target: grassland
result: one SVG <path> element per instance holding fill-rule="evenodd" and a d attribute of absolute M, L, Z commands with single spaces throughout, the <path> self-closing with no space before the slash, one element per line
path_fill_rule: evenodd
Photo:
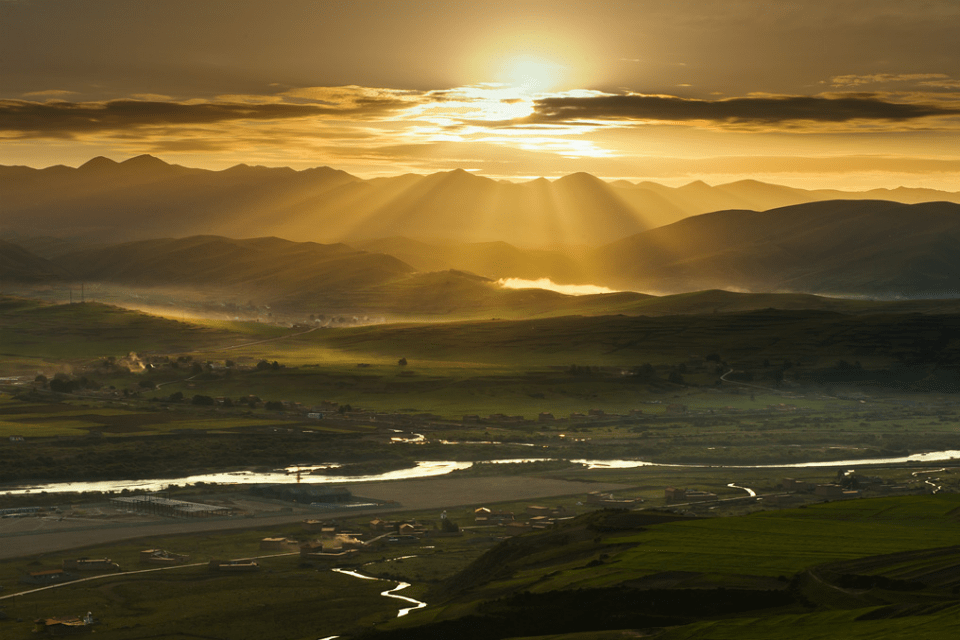
<path fill-rule="evenodd" d="M 724 499 L 744 496 L 731 482 L 773 495 L 783 474 L 820 483 L 838 478 L 837 469 L 742 469 L 696 466 L 587 469 L 564 460 L 637 458 L 666 464 L 751 465 L 901 456 L 919 451 L 959 449 L 960 316 L 897 313 L 861 301 L 855 311 L 793 309 L 649 317 L 576 317 L 314 329 L 215 321 L 177 321 L 95 304 L 52 306 L 5 298 L 0 305 L 3 359 L 0 376 L 16 376 L 0 395 L 0 467 L 4 480 L 127 478 L 336 461 L 401 466 L 420 460 L 555 459 L 548 463 L 499 467 L 499 473 L 622 483 L 625 495 L 661 507 L 665 485 L 707 490 Z M 854 639 L 906 632 L 908 619 L 939 633 L 955 623 L 956 553 L 923 554 L 955 543 L 957 499 L 955 494 L 787 507 L 776 500 L 683 508 L 698 515 L 770 510 L 742 517 L 659 520 L 614 524 L 588 519 L 564 529 L 519 538 L 482 556 L 486 545 L 464 541 L 370 559 L 370 573 L 409 579 L 432 606 L 390 632 L 420 639 L 500 629 L 533 636 L 515 621 L 524 609 L 561 622 L 570 592 L 623 628 L 670 627 L 664 638 L 765 637 L 781 623 L 825 635 L 832 624 Z M 110 621 L 106 637 L 323 637 L 324 631 L 358 633 L 395 615 L 379 585 L 302 567 L 295 558 L 272 558 L 257 577 L 215 576 L 200 568 L 114 578 L 17 599 L 13 618 L 98 609 Z M 188 552 L 196 558 L 254 555 L 253 533 L 151 541 L 152 545 Z M 889 483 L 920 487 L 927 477 L 948 492 L 959 490 L 957 469 L 918 465 L 873 472 Z M 633 619 L 605 609 L 607 601 L 641 602 L 645 591 L 679 604 L 670 616 L 638 607 Z M 844 574 L 925 583 L 916 591 L 842 587 Z M 129 565 L 141 544 L 90 550 Z M 682 610 L 697 594 L 717 608 L 698 617 Z M 0 579 L 8 583 L 27 566 L 0 564 Z M 421 444 L 392 443 L 397 430 L 424 436 Z M 328 414 L 322 421 L 305 417 L 323 402 Z M 478 465 L 463 476 L 490 474 L 493 465 Z M 76 384 L 69 393 L 53 390 L 53 381 Z M 767 601 L 778 605 L 747 609 L 744 600 Z M 719 588 L 745 594 L 730 602 Z M 450 515 L 467 523 L 469 507 Z M 578 629 L 536 630 L 557 635 Z M 540 411 L 557 417 L 537 422 Z"/>
<path fill-rule="evenodd" d="M 137 557 L 142 548 L 162 548 L 190 555 L 190 562 L 204 563 L 215 558 L 259 556 L 258 541 L 263 537 L 305 537 L 297 525 L 239 532 L 157 538 L 83 550 L 87 557 L 110 557 L 126 571 L 102 579 L 16 597 L 0 604 L 10 618 L 0 622 L 7 638 L 29 638 L 32 617 L 92 611 L 101 621 L 97 637 L 125 639 L 156 637 L 316 638 L 331 635 L 371 638 L 505 638 L 535 635 L 522 631 L 535 628 L 548 638 L 620 637 L 616 634 L 648 628 L 668 640 L 703 638 L 830 638 L 866 638 L 949 637 L 957 628 L 960 554 L 955 547 L 960 495 L 952 494 L 843 501 L 719 518 L 685 518 L 661 512 L 593 512 L 555 528 L 495 542 L 482 527 L 459 538 L 437 538 L 411 546 L 382 547 L 363 554 L 364 573 L 414 583 L 408 594 L 429 602 L 427 609 L 396 620 L 397 604 L 379 596 L 385 585 L 315 569 L 295 556 L 264 557 L 260 573 L 223 576 L 199 565 L 136 575 Z M 26 558 L 0 563 L 0 582 L 18 592 L 26 587 L 12 583 L 25 572 L 57 566 L 69 553 L 36 559 Z M 472 509 L 464 507 L 448 514 L 460 523 L 469 522 Z M 500 504 L 495 510 L 517 509 L 520 504 Z M 345 525 L 363 532 L 365 524 Z M 407 514 L 417 519 L 437 514 Z"/>

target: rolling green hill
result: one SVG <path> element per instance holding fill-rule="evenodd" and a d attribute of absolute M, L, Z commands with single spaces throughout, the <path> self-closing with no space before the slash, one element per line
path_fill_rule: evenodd
<path fill-rule="evenodd" d="M 748 516 L 717 518 L 682 518 L 660 512 L 597 511 L 550 529 L 507 539 L 427 595 L 430 609 L 363 636 L 382 640 L 460 638 L 612 638 L 654 635 L 673 640 L 692 638 L 947 638 L 960 629 L 955 537 L 960 499 L 954 495 L 830 502 L 801 509 L 759 512 Z"/>

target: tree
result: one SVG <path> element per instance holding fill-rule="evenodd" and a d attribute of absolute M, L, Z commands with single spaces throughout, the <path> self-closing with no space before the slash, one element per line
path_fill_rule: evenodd
<path fill-rule="evenodd" d="M 456 533 L 460 531 L 460 527 L 455 522 L 448 518 L 443 518 L 441 521 L 441 531 L 449 533 Z"/>
<path fill-rule="evenodd" d="M 49 387 L 51 391 L 62 393 L 71 393 L 76 390 L 79 386 L 78 382 L 69 378 L 66 374 L 58 373 L 53 379 L 49 381 Z"/>
<path fill-rule="evenodd" d="M 398 365 L 401 366 L 407 366 L 408 363 L 405 357 L 403 357 L 398 360 Z"/>

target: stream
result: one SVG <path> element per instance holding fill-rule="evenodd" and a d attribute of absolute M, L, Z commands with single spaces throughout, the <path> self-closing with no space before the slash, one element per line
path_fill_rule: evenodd
<path fill-rule="evenodd" d="M 381 596 L 399 600 L 414 604 L 415 606 L 403 608 L 399 609 L 397 617 L 403 617 L 409 614 L 410 611 L 421 609 L 426 607 L 427 603 L 405 596 L 399 595 L 395 593 L 411 586 L 411 584 L 401 581 L 394 587 L 380 593 Z M 332 571 L 360 579 L 370 580 L 387 581 L 380 578 L 365 575 L 353 570 L 334 568 Z"/>
<path fill-rule="evenodd" d="M 750 497 L 756 497 L 756 492 L 749 488 L 741 486 L 731 482 L 725 486 L 732 488 L 739 489 L 746 491 Z"/>

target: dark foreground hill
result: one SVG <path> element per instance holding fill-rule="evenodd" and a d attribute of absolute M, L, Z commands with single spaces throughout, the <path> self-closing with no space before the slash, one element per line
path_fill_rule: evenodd
<path fill-rule="evenodd" d="M 949 533 L 955 526 L 956 495 L 835 502 L 737 517 L 686 518 L 658 511 L 599 511 L 538 531 L 506 539 L 463 570 L 426 595 L 433 616 L 407 616 L 360 637 L 373 640 L 543 638 L 561 639 L 651 637 L 679 640 L 695 638 L 742 639 L 767 638 L 946 638 L 955 635 L 958 601 L 957 550 Z"/>
<path fill-rule="evenodd" d="M 960 294 L 960 204 L 937 202 L 910 205 L 879 201 L 827 201 L 786 207 L 763 212 L 736 210 L 716 212 L 690 218 L 627 238 L 599 249 L 593 257 L 598 279 L 612 286 L 660 292 L 677 292 L 712 288 L 753 291 L 789 291 L 825 294 L 902 297 L 946 297 Z"/>

